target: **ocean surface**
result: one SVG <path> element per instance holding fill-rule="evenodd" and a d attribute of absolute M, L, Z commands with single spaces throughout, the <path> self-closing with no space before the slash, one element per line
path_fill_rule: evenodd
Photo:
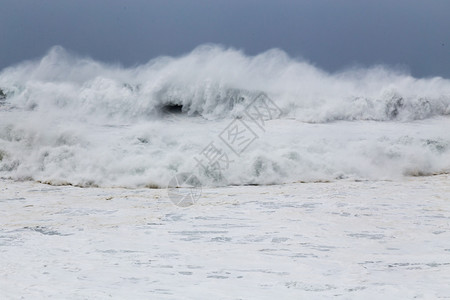
<path fill-rule="evenodd" d="M 5 95 L 0 101 L 0 177 L 4 179 L 29 180 L 58 185 L 113 187 L 165 187 L 174 175 L 185 172 L 195 173 L 204 186 L 255 185 L 342 180 L 390 180 L 404 177 L 448 173 L 450 168 L 450 80 L 442 78 L 414 78 L 404 72 L 386 67 L 354 68 L 331 74 L 317 68 L 306 61 L 289 57 L 281 50 L 274 49 L 255 56 L 247 56 L 243 52 L 214 45 L 204 45 L 181 57 L 158 57 L 145 64 L 127 68 L 77 56 L 60 47 L 54 47 L 42 58 L 6 68 L 0 72 L 0 87 Z"/>
<path fill-rule="evenodd" d="M 450 80 L 442 78 L 414 78 L 404 72 L 387 67 L 357 68 L 330 74 L 303 60 L 292 58 L 280 50 L 271 50 L 256 56 L 247 56 L 243 52 L 205 44 L 184 56 L 155 58 L 146 64 L 127 68 L 77 56 L 60 47 L 54 47 L 43 58 L 2 69 L 0 75 L 0 299 L 9 299 L 331 299 L 448 299 L 450 276 Z M 202 188 L 194 189 L 201 197 L 195 205 L 180 208 L 171 196 L 171 183 L 182 174 L 198 179 Z"/>
<path fill-rule="evenodd" d="M 393 181 L 364 181 L 340 180 L 327 183 L 300 183 L 265 186 L 242 186 L 205 188 L 198 204 L 185 208 L 178 207 L 169 201 L 165 189 L 85 188 L 70 186 L 51 186 L 30 181 L 22 182 L 0 179 L 0 299 L 275 299 L 448 299 L 450 295 L 450 214 L 449 203 L 450 195 L 449 174 L 435 176 L 411 177 Z"/>

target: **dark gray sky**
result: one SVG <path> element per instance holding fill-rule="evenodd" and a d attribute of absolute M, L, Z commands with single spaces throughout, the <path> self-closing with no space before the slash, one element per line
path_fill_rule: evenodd
<path fill-rule="evenodd" d="M 366 66 L 381 63 L 409 69 L 414 76 L 442 76 L 450 78 L 450 0 L 300 0 L 296 1 L 280 0 L 275 1 L 259 0 L 167 0 L 163 1 L 141 0 L 124 1 L 114 0 L 79 0 L 73 1 L 51 0 L 0 0 L 0 69 L 23 60 L 42 56 L 52 45 L 60 45 L 76 53 L 89 56 L 102 61 L 120 63 L 127 66 L 145 62 L 159 55 L 181 55 L 204 43 L 216 43 L 241 49 L 250 54 L 256 54 L 271 48 L 281 48 L 293 57 L 300 56 L 328 71 L 336 71 L 356 64 Z"/>

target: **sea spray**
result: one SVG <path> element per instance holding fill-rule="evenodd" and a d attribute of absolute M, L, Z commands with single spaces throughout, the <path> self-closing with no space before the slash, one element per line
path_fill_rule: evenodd
<path fill-rule="evenodd" d="M 74 55 L 59 47 L 54 47 L 41 60 L 24 62 L 0 71 L 0 86 L 5 96 L 0 102 L 0 176 L 19 180 L 30 179 L 56 184 L 70 184 L 84 186 L 165 186 L 175 173 L 190 171 L 196 166 L 192 159 L 235 118 L 250 122 L 245 117 L 245 110 L 255 96 L 262 92 L 270 96 L 282 112 L 278 119 L 269 121 L 266 133 L 240 156 L 223 175 L 227 180 L 216 184 L 268 184 L 299 181 L 317 181 L 341 179 L 387 179 L 408 175 L 425 175 L 448 172 L 450 168 L 449 126 L 450 102 L 450 80 L 441 78 L 414 78 L 407 74 L 381 66 L 364 69 L 353 69 L 331 74 L 323 71 L 304 61 L 291 58 L 280 50 L 271 50 L 255 56 L 247 56 L 241 51 L 206 44 L 183 56 L 155 58 L 146 64 L 130 68 L 107 64 Z"/>

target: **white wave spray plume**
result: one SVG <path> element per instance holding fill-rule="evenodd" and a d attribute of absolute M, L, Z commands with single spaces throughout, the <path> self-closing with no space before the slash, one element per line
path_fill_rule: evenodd
<path fill-rule="evenodd" d="M 267 184 L 306 180 L 332 180 L 338 178 L 369 179 L 387 179 L 397 176 L 441 173 L 450 171 L 448 120 L 450 112 L 450 80 L 437 77 L 418 79 L 404 73 L 380 66 L 364 69 L 352 69 L 332 74 L 323 71 L 304 61 L 291 58 L 280 50 L 271 50 L 255 56 L 247 56 L 240 51 L 213 45 L 204 45 L 181 57 L 159 57 L 139 66 L 126 68 L 72 55 L 60 47 L 54 47 L 41 60 L 25 62 L 5 69 L 0 73 L 0 86 L 7 98 L 0 101 L 0 175 L 7 178 L 37 180 L 55 184 L 114 186 L 150 186 L 163 187 L 175 173 L 192 170 L 196 165 L 191 158 L 205 147 L 234 118 L 242 118 L 245 109 L 255 95 L 263 91 L 283 110 L 282 119 L 271 122 L 266 134 L 259 139 L 223 173 L 226 181 L 202 175 L 208 184 Z M 184 112 L 176 117 L 168 117 L 165 111 L 174 105 Z"/>

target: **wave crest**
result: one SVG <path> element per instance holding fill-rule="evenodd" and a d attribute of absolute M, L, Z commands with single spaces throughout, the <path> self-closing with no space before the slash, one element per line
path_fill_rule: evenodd
<path fill-rule="evenodd" d="M 192 171 L 195 166 L 194 156 L 216 139 L 233 118 L 245 118 L 246 107 L 262 92 L 270 97 L 282 111 L 281 120 L 274 121 L 262 132 L 258 132 L 258 138 L 219 178 L 207 172 L 199 174 L 203 182 L 213 185 L 232 184 L 267 184 L 300 181 L 319 181 L 343 178 L 366 179 L 387 179 L 407 175 L 435 174 L 450 171 L 449 118 L 443 117 L 450 114 L 450 81 L 442 78 L 413 78 L 407 74 L 379 66 L 368 69 L 354 69 L 332 74 L 323 71 L 304 61 L 291 58 L 280 50 L 271 50 L 255 56 L 246 56 L 242 51 L 206 44 L 181 57 L 161 57 L 132 68 L 110 65 L 74 55 L 59 47 L 54 47 L 40 60 L 23 63 L 3 70 L 0 74 L 0 87 L 3 93 L 0 99 L 0 176 L 15 179 L 32 179 L 55 184 L 71 184 L 83 186 L 164 186 L 175 173 Z M 341 120 L 353 122 L 335 122 Z"/>
<path fill-rule="evenodd" d="M 306 62 L 291 58 L 280 50 L 271 50 L 256 56 L 247 56 L 240 51 L 213 45 L 199 47 L 187 55 L 175 58 L 167 57 L 156 58 L 143 65 L 131 68 L 124 68 L 117 65 L 109 65 L 73 55 L 60 47 L 54 47 L 40 61 L 28 62 L 3 70 L 0 76 L 0 86 L 8 97 L 7 103 L 13 107 L 48 111 L 57 110 L 69 110 L 71 114 L 98 117 L 115 117 L 127 121 L 157 117 L 161 107 L 172 104 L 182 106 L 182 111 L 191 115 L 200 115 L 208 119 L 215 119 L 235 117 L 242 114 L 242 108 L 249 103 L 254 95 L 263 92 L 270 96 L 285 113 L 285 117 L 307 122 L 327 122 L 339 120 L 374 120 L 378 121 L 395 120 L 408 121 L 450 114 L 450 81 L 442 78 L 417 79 L 403 73 L 379 66 L 368 69 L 355 69 L 333 74 L 327 73 Z"/>

